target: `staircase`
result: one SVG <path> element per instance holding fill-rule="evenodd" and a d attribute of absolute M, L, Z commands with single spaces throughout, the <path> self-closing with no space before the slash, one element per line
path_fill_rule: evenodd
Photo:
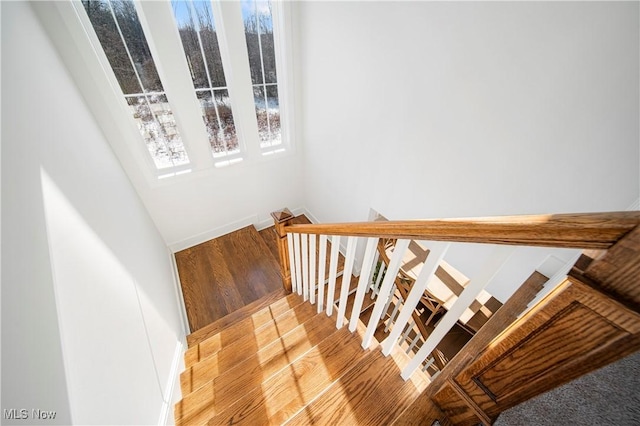
<path fill-rule="evenodd" d="M 474 220 L 417 221 L 315 225 L 293 223 L 293 216 L 286 210 L 274 213 L 276 234 L 263 234 L 269 256 L 278 254 L 285 291 L 274 291 L 195 331 L 187 338 L 186 367 L 180 379 L 183 398 L 175 407 L 175 424 L 360 424 L 383 425 L 433 424 L 488 425 L 509 408 L 640 349 L 640 212 L 494 218 Z M 471 325 L 464 319 L 488 282 L 505 264 L 518 245 L 592 249 L 553 276 L 544 297 L 530 305 L 547 277 L 534 272 L 500 308 L 434 372 L 432 354 L 461 325 Z M 462 241 L 496 245 L 491 257 L 450 306 L 442 301 L 445 309 L 428 331 L 415 331 L 421 302 L 450 245 L 445 241 Z M 415 281 L 397 294 L 396 279 L 411 239 L 432 240 L 428 257 Z M 397 238 L 382 279 L 374 279 L 379 238 Z M 366 243 L 359 279 L 352 276 L 358 237 Z M 347 237 L 344 260 L 337 254 L 341 236 Z M 416 353 L 414 344 L 426 334 L 427 338 Z M 247 294 L 253 292 L 252 283 L 246 282 Z M 371 289 L 375 303 L 365 296 Z"/>
<path fill-rule="evenodd" d="M 410 360 L 399 348 L 388 357 L 383 356 L 376 341 L 368 350 L 363 350 L 361 346 L 364 329 L 361 323 L 353 334 L 345 327 L 336 330 L 336 312 L 331 317 L 317 311 L 316 306 L 306 303 L 296 294 L 291 294 L 233 324 L 222 326 L 218 332 L 189 347 L 185 355 L 186 370 L 181 375 L 182 400 L 175 407 L 175 420 L 177 425 L 206 424 L 220 425 L 309 424 L 391 424 L 418 396 L 426 387 L 428 380 L 421 372 L 405 383 L 399 374 Z M 218 327 L 214 322 L 209 328 Z"/>

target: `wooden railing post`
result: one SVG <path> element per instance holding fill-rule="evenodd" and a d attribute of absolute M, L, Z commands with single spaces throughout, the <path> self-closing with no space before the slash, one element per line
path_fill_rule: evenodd
<path fill-rule="evenodd" d="M 289 254 L 287 236 L 284 227 L 291 224 L 291 222 L 294 216 L 288 208 L 283 209 L 270 214 L 274 220 L 275 226 L 275 230 L 278 240 L 278 249 L 280 260 L 281 272 L 284 288 L 287 293 L 291 293 L 292 289 L 291 270 L 289 262 Z"/>

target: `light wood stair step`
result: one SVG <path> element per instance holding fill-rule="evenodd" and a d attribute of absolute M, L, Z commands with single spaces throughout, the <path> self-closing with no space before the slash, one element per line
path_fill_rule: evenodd
<path fill-rule="evenodd" d="M 232 405 L 209 420 L 208 424 L 216 425 L 223 424 L 244 424 L 249 425 L 282 424 L 312 401 L 334 382 L 345 374 L 364 357 L 370 352 L 361 348 L 361 330 L 354 334 L 350 333 L 347 328 L 343 327 L 277 374 L 262 384 L 260 388 L 255 388 Z"/>
<path fill-rule="evenodd" d="M 223 374 L 208 382 L 191 393 L 184 396 L 182 401 L 176 404 L 174 412 L 177 423 L 189 424 L 203 422 L 212 417 L 261 384 L 302 356 L 325 339 L 338 331 L 335 327 L 335 315 L 331 317 L 321 314 L 314 317 L 265 347 L 251 357 L 228 370 Z"/>
<path fill-rule="evenodd" d="M 186 367 L 190 367 L 200 360 L 218 352 L 221 348 L 249 335 L 253 335 L 258 329 L 268 324 L 272 324 L 274 320 L 290 310 L 301 304 L 303 300 L 299 295 L 292 294 L 284 298 L 280 299 L 268 306 L 263 308 L 257 312 L 233 324 L 227 324 L 223 327 L 219 328 L 218 332 L 210 335 L 205 339 L 196 345 L 189 348 L 185 354 L 185 363 Z"/>
<path fill-rule="evenodd" d="M 183 394 L 191 392 L 210 380 L 248 358 L 263 348 L 291 331 L 299 325 L 314 317 L 316 313 L 315 306 L 306 303 L 302 303 L 277 317 L 272 321 L 255 330 L 253 334 L 246 334 L 242 337 L 225 345 L 216 352 L 202 357 L 206 352 L 201 352 L 201 357 L 199 361 L 188 368 L 180 375 L 180 381 Z"/>
<path fill-rule="evenodd" d="M 375 350 L 362 359 L 346 374 L 337 381 L 325 392 L 290 420 L 287 425 L 331 424 L 342 425 L 350 424 L 367 425 L 388 425 L 409 406 L 427 386 L 428 381 L 425 375 L 418 374 L 406 382 L 400 376 L 401 371 L 410 359 L 397 347 L 389 357 L 385 357 L 380 350 Z"/>
<path fill-rule="evenodd" d="M 287 296 L 283 288 L 265 296 L 247 305 L 192 333 L 187 336 L 187 343 L 188 347 L 196 346 L 201 342 L 219 333 L 226 328 L 241 321 L 250 319 L 257 313 L 269 308 L 275 302 Z"/>

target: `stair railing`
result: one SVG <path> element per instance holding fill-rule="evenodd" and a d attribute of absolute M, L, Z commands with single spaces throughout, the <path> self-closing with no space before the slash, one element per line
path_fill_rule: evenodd
<path fill-rule="evenodd" d="M 640 224 L 640 212 L 593 213 L 458 219 L 344 223 L 330 224 L 292 224 L 293 214 L 287 209 L 272 213 L 279 241 L 279 252 L 284 286 L 287 291 L 297 293 L 330 316 L 333 312 L 339 250 L 342 241 L 346 238 L 345 264 L 340 286 L 336 327 L 341 328 L 347 318 L 349 330 L 353 332 L 357 326 L 365 294 L 371 289 L 377 298 L 363 338 L 362 347 L 366 349 L 371 346 L 376 328 L 386 312 L 393 294 L 394 282 L 411 240 L 430 241 L 430 252 L 420 273 L 394 319 L 389 335 L 381 344 L 384 355 L 389 355 L 398 343 L 430 281 L 447 252 L 450 242 L 494 244 L 494 252 L 449 308 L 402 372 L 403 379 L 407 380 L 419 368 L 425 369 L 434 362 L 431 353 L 494 276 L 513 254 L 516 246 L 526 246 L 596 250 L 608 250 Z M 366 245 L 354 301 L 351 312 L 346 312 L 351 278 L 354 266 L 358 238 L 364 238 Z M 376 249 L 380 238 L 396 239 L 395 247 L 381 279 L 383 265 L 378 272 L 375 282 L 371 281 L 378 257 Z M 560 282 L 566 275 L 568 268 L 554 278 Z M 329 265 L 329 278 L 325 281 L 327 258 Z"/>

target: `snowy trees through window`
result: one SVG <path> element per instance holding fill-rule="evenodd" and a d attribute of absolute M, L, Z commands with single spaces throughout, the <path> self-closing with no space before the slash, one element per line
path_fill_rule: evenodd
<path fill-rule="evenodd" d="M 145 5 L 134 3 L 135 0 L 82 0 L 81 4 L 93 28 L 159 175 L 192 168 L 190 156 L 194 155 L 196 160 L 204 155 L 204 151 L 197 149 L 201 154 L 194 154 L 194 144 L 200 144 L 206 133 L 214 165 L 230 164 L 244 157 L 248 141 L 264 154 L 282 151 L 281 114 L 276 56 L 277 52 L 272 5 L 269 0 L 240 0 L 241 15 L 229 14 L 219 5 L 208 0 L 166 0 L 171 7 L 164 16 L 171 14 L 181 42 L 170 46 L 181 46 L 187 67 L 173 67 L 160 61 L 165 57 L 166 45 L 158 47 L 157 31 L 166 32 L 166 23 L 158 26 L 148 14 Z M 244 81 L 245 77 L 233 79 L 233 87 L 226 72 L 232 72 L 231 65 L 225 62 L 224 48 L 219 42 L 233 36 L 236 48 L 232 53 L 237 56 L 241 49 L 237 49 L 243 27 L 249 68 L 248 73 L 250 80 Z M 205 130 L 191 131 L 197 127 L 192 121 L 189 127 L 181 128 L 183 121 L 177 122 L 174 114 L 194 116 L 196 103 L 185 98 L 185 91 L 170 91 L 173 103 L 163 87 L 157 65 L 162 69 L 162 78 L 169 82 L 179 78 L 183 88 L 187 85 L 184 69 L 188 69 L 193 86 L 192 99 L 196 99 Z M 239 85 L 244 85 L 242 91 L 245 95 L 240 100 L 231 98 L 237 91 Z M 233 110 L 239 102 L 246 106 L 241 113 Z M 146 38 L 157 42 L 153 54 Z M 180 129 L 189 137 L 189 144 L 183 142 Z M 219 12 L 224 15 L 224 31 L 219 20 Z M 249 93 L 253 93 L 253 106 L 249 106 Z M 178 47 L 170 47 L 177 54 Z"/>

